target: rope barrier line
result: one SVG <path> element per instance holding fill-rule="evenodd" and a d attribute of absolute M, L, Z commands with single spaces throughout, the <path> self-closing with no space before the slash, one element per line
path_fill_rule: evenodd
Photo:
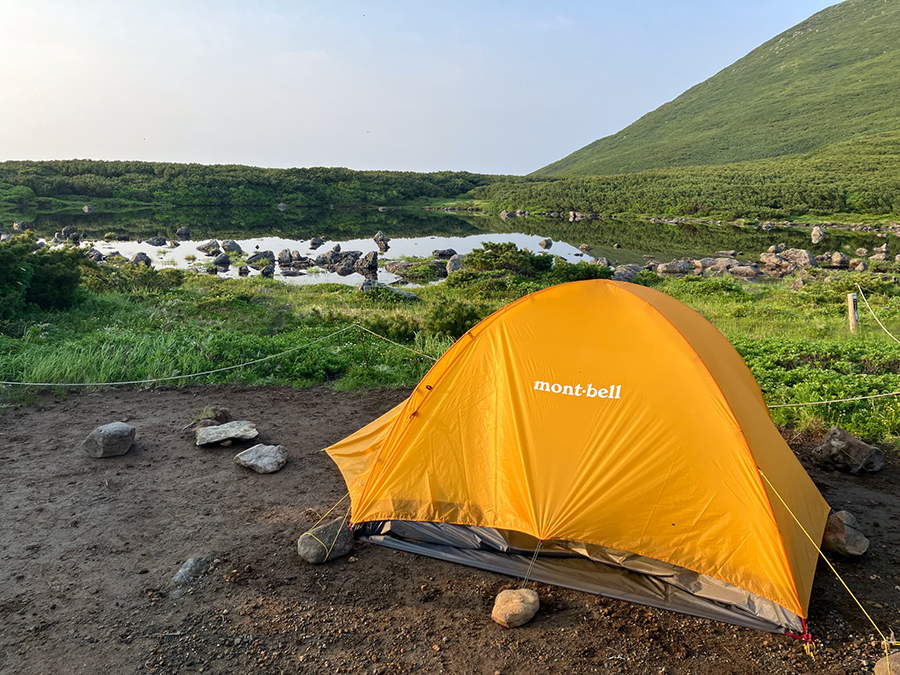
<path fill-rule="evenodd" d="M 900 391 L 855 397 L 849 398 L 810 402 L 775 404 L 767 405 L 771 409 L 778 408 L 795 407 L 850 402 L 887 397 L 900 396 Z"/>
<path fill-rule="evenodd" d="M 356 325 L 362 330 L 371 334 L 381 339 L 394 345 L 435 362 L 437 362 L 437 358 L 410 348 L 405 346 L 375 332 L 358 323 Z"/>
<path fill-rule="evenodd" d="M 857 283 L 856 285 L 860 295 L 869 311 L 878 324 L 884 331 L 884 332 L 896 342 L 900 345 L 900 340 L 891 333 L 884 325 L 878 317 L 868 302 L 867 298 L 860 285 Z"/>
<path fill-rule="evenodd" d="M 761 469 L 757 467 L 758 471 L 765 482 L 771 489 L 799 527 L 815 548 L 819 555 L 827 564 L 836 577 L 855 602 L 881 638 L 885 653 L 888 658 L 888 675 L 890 675 L 889 648 L 893 646 L 900 646 L 900 642 L 895 641 L 892 634 L 892 639 L 888 639 L 862 604 L 846 583 L 833 565 L 824 554 L 819 545 L 806 529 L 780 494 Z"/>
<path fill-rule="evenodd" d="M 352 329 L 355 326 L 348 326 L 335 332 L 299 346 L 289 349 L 277 354 L 270 355 L 239 364 L 196 373 L 138 380 L 96 383 L 46 383 L 0 381 L 0 385 L 16 386 L 67 387 L 118 386 L 125 385 L 148 384 L 203 376 L 245 367 L 286 355 L 313 345 Z"/>
<path fill-rule="evenodd" d="M 409 348 L 375 332 L 357 322 L 327 335 L 312 341 L 281 352 L 238 364 L 195 373 L 139 380 L 108 382 L 72 383 L 64 382 L 34 382 L 0 381 L 0 385 L 7 386 L 63 387 L 96 387 L 150 384 L 199 377 L 242 368 L 284 356 L 326 340 L 353 329 L 364 331 L 389 343 L 435 362 L 438 358 Z"/>

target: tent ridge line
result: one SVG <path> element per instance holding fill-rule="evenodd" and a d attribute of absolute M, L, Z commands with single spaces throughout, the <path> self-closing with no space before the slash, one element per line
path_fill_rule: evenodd
<path fill-rule="evenodd" d="M 731 404 L 718 382 L 711 372 L 704 359 L 687 338 L 664 313 L 651 302 L 639 296 L 626 286 L 627 282 L 612 282 L 617 286 L 639 301 L 644 303 L 678 334 L 687 346 L 694 354 L 703 367 L 725 404 L 732 420 L 738 431 L 742 444 L 750 458 L 754 473 L 764 496 L 765 496 L 769 514 L 772 519 L 785 563 L 791 573 L 789 578 L 798 606 L 802 611 L 803 607 L 794 577 L 794 572 L 786 548 L 783 535 L 774 512 L 771 499 L 767 490 L 754 456 Z"/>

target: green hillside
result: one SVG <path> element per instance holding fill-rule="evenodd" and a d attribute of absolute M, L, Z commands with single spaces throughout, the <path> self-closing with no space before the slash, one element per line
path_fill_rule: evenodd
<path fill-rule="evenodd" d="M 804 153 L 857 136 L 900 130 L 900 2 L 896 0 L 846 0 L 817 14 L 767 42 L 721 72 L 615 134 L 598 140 L 534 174 L 548 176 L 596 175 L 635 172 L 655 168 L 721 164 Z"/>

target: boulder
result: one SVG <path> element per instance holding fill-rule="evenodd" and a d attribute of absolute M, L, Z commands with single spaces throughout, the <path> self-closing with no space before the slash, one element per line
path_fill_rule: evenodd
<path fill-rule="evenodd" d="M 671 275 L 686 274 L 690 272 L 692 266 L 689 260 L 673 260 L 672 262 L 659 264 L 656 268 L 657 273 L 661 275 Z"/>
<path fill-rule="evenodd" d="M 874 675 L 897 675 L 900 671 L 900 650 L 883 657 L 876 663 L 874 670 Z"/>
<path fill-rule="evenodd" d="M 146 239 L 146 244 L 156 247 L 161 247 L 167 245 L 167 241 L 165 237 L 157 236 Z"/>
<path fill-rule="evenodd" d="M 759 262 L 764 265 L 783 266 L 788 266 L 788 261 L 776 253 L 767 252 L 760 255 L 760 259 Z"/>
<path fill-rule="evenodd" d="M 847 511 L 838 511 L 830 514 L 827 521 L 822 542 L 822 550 L 850 557 L 862 556 L 868 549 L 869 543 L 866 537 L 861 533 L 857 519 Z"/>
<path fill-rule="evenodd" d="M 592 246 L 586 243 L 582 243 L 578 248 L 582 253 L 587 253 L 591 251 L 592 250 Z"/>
<path fill-rule="evenodd" d="M 737 254 L 737 250 L 724 250 L 720 251 L 716 251 L 716 256 L 732 258 Z"/>
<path fill-rule="evenodd" d="M 261 275 L 266 278 L 273 278 L 275 271 L 275 267 L 272 263 L 262 268 Z"/>
<path fill-rule="evenodd" d="M 320 237 L 313 237 L 310 241 L 309 247 L 312 251 L 324 245 L 326 241 Z"/>
<path fill-rule="evenodd" d="M 538 242 L 538 244 L 541 248 L 546 250 L 547 249 L 551 248 L 553 243 L 551 239 L 547 238 L 545 238 Z"/>
<path fill-rule="evenodd" d="M 631 282 L 643 268 L 639 265 L 635 264 L 618 265 L 615 269 L 612 278 L 613 280 Z"/>
<path fill-rule="evenodd" d="M 258 473 L 264 474 L 278 471 L 287 463 L 287 457 L 284 447 L 280 445 L 272 445 L 258 444 L 236 455 L 233 460 L 239 465 L 246 467 Z"/>
<path fill-rule="evenodd" d="M 279 265 L 291 265 L 293 260 L 292 256 L 292 252 L 288 249 L 284 249 L 278 254 L 277 261 Z"/>
<path fill-rule="evenodd" d="M 868 265 L 866 261 L 859 261 L 854 265 L 852 267 L 853 271 L 864 272 L 868 271 Z"/>
<path fill-rule="evenodd" d="M 257 252 L 250 256 L 246 261 L 248 265 L 255 267 L 258 269 L 274 263 L 276 256 L 271 250 L 266 250 Z"/>
<path fill-rule="evenodd" d="M 802 278 L 798 278 L 791 284 L 791 291 L 798 291 L 804 287 L 805 283 Z"/>
<path fill-rule="evenodd" d="M 862 248 L 856 248 L 855 255 L 858 257 L 864 257 L 869 255 L 869 253 L 868 249 L 860 247 Z"/>
<path fill-rule="evenodd" d="M 131 263 L 144 265 L 149 267 L 152 266 L 152 261 L 148 254 L 142 251 L 135 254 L 131 259 Z"/>
<path fill-rule="evenodd" d="M 226 269 L 230 267 L 231 259 L 228 253 L 222 252 L 215 258 L 213 262 L 217 267 L 221 267 Z"/>
<path fill-rule="evenodd" d="M 186 226 L 181 226 L 176 232 L 176 237 L 180 240 L 184 241 L 185 240 L 189 240 L 191 237 L 191 232 L 190 228 Z"/>
<path fill-rule="evenodd" d="M 84 213 L 92 213 L 94 209 L 95 208 L 91 205 L 90 204 L 83 206 L 82 209 Z"/>
<path fill-rule="evenodd" d="M 377 288 L 386 290 L 408 300 L 417 300 L 418 296 L 413 293 L 392 287 L 386 284 L 369 279 L 367 279 L 358 286 L 358 290 L 363 293 L 369 292 Z"/>
<path fill-rule="evenodd" d="M 815 245 L 821 243 L 825 238 L 825 232 L 821 226 L 816 226 L 812 229 L 811 238 L 811 242 Z"/>
<path fill-rule="evenodd" d="M 299 556 L 311 564 L 320 564 L 351 553 L 354 543 L 354 538 L 351 530 L 343 518 L 318 526 L 300 536 L 297 546 Z"/>
<path fill-rule="evenodd" d="M 288 205 L 282 202 L 278 204 L 276 208 L 280 211 L 284 211 L 288 209 Z"/>
<path fill-rule="evenodd" d="M 501 210 L 499 214 L 500 218 L 505 221 L 511 218 L 515 218 L 516 216 L 514 212 L 512 212 L 505 210 Z"/>
<path fill-rule="evenodd" d="M 538 593 L 533 590 L 529 589 L 503 590 L 496 597 L 491 616 L 493 621 L 507 628 L 514 628 L 525 624 L 533 618 L 540 606 Z"/>
<path fill-rule="evenodd" d="M 370 251 L 355 261 L 353 266 L 355 271 L 365 276 L 369 277 L 373 275 L 377 275 L 378 265 L 378 253 L 374 251 Z"/>
<path fill-rule="evenodd" d="M 835 267 L 842 268 L 847 268 L 849 265 L 849 257 L 841 251 L 837 251 L 832 254 L 831 259 L 831 265 Z"/>
<path fill-rule="evenodd" d="M 447 262 L 446 269 L 448 275 L 463 268 L 465 257 L 465 255 L 456 254 L 450 258 Z"/>
<path fill-rule="evenodd" d="M 728 271 L 733 277 L 743 279 L 755 279 L 759 276 L 759 272 L 756 267 L 748 265 L 739 265 L 730 268 Z"/>
<path fill-rule="evenodd" d="M 781 253 L 781 257 L 787 260 L 798 267 L 802 268 L 809 267 L 815 267 L 817 264 L 814 257 L 809 250 L 791 248 L 785 250 Z"/>
<path fill-rule="evenodd" d="M 196 250 L 200 251 L 204 253 L 209 256 L 216 255 L 220 252 L 220 248 L 219 244 L 217 240 L 211 240 L 207 242 L 196 247 Z"/>
<path fill-rule="evenodd" d="M 884 469 L 884 454 L 882 450 L 866 443 L 839 427 L 835 426 L 828 431 L 822 443 L 813 450 L 813 455 L 835 468 L 855 474 L 861 471 L 868 472 L 876 472 Z"/>
<path fill-rule="evenodd" d="M 82 449 L 90 456 L 96 458 L 102 458 L 118 456 L 126 454 L 133 444 L 135 436 L 135 428 L 123 422 L 115 422 L 95 428 L 82 443 Z"/>
<path fill-rule="evenodd" d="M 779 254 L 784 250 L 785 246 L 782 244 L 776 244 L 769 247 L 767 253 Z"/>
<path fill-rule="evenodd" d="M 248 276 L 249 274 L 249 267 L 245 265 L 242 265 L 238 267 L 238 272 L 239 276 Z"/>
<path fill-rule="evenodd" d="M 887 242 L 883 244 L 883 245 L 874 249 L 874 254 L 869 257 L 869 260 L 876 261 L 886 261 L 890 259 L 890 255 Z"/>
<path fill-rule="evenodd" d="M 87 257 L 91 260 L 95 262 L 101 262 L 105 260 L 105 256 L 99 251 L 95 249 L 91 248 L 87 253 Z"/>
<path fill-rule="evenodd" d="M 450 248 L 448 249 L 442 249 L 434 250 L 432 254 L 435 258 L 440 259 L 448 259 L 458 254 L 454 249 Z"/>
<path fill-rule="evenodd" d="M 379 249 L 382 253 L 386 252 L 389 248 L 388 243 L 390 240 L 382 231 L 378 231 L 373 238 Z"/>
<path fill-rule="evenodd" d="M 259 435 L 255 423 L 248 421 L 234 421 L 223 424 L 196 429 L 196 445 L 201 446 L 215 443 L 219 443 L 226 440 L 247 440 L 255 438 Z"/>
<path fill-rule="evenodd" d="M 236 241 L 232 240 L 224 240 L 221 245 L 222 250 L 227 252 L 234 253 L 241 255 L 244 253 L 241 247 Z"/>
<path fill-rule="evenodd" d="M 599 258 L 594 258 L 589 261 L 589 264 L 596 265 L 601 265 L 607 267 L 612 267 L 611 261 L 607 257 L 603 256 Z"/>

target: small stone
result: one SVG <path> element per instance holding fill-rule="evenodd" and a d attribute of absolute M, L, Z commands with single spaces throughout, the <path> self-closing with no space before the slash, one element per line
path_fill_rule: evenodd
<path fill-rule="evenodd" d="M 353 547 L 354 541 L 352 532 L 343 519 L 337 519 L 313 529 L 303 534 L 298 540 L 298 554 L 306 561 L 315 564 L 321 564 L 325 562 L 349 554 Z"/>
<path fill-rule="evenodd" d="M 196 430 L 196 445 L 200 446 L 220 442 L 228 439 L 247 440 L 255 438 L 258 434 L 256 426 L 253 422 L 245 421 L 235 421 L 224 424 L 201 428 Z"/>
<path fill-rule="evenodd" d="M 523 625 L 532 619 L 538 610 L 540 605 L 538 593 L 530 589 L 502 590 L 496 597 L 491 617 L 493 621 L 507 628 L 513 628 Z"/>
<path fill-rule="evenodd" d="M 280 445 L 272 445 L 258 444 L 236 455 L 234 459 L 236 463 L 262 474 L 271 473 L 278 471 L 287 463 L 287 457 L 284 447 Z"/>
<path fill-rule="evenodd" d="M 829 515 L 823 537 L 822 546 L 823 550 L 850 557 L 862 556 L 868 550 L 869 544 L 868 540 L 860 531 L 857 519 L 847 511 L 840 511 Z"/>
<path fill-rule="evenodd" d="M 219 445 L 222 447 L 229 447 L 234 444 L 232 439 L 226 439 L 228 440 L 221 441 Z"/>
<path fill-rule="evenodd" d="M 95 428 L 82 443 L 82 448 L 90 457 L 101 458 L 119 456 L 126 454 L 133 444 L 135 436 L 135 428 L 130 425 L 120 422 L 115 422 Z"/>
<path fill-rule="evenodd" d="M 182 586 L 189 583 L 209 568 L 209 557 L 191 558 L 186 561 L 172 578 L 170 583 L 175 586 Z"/>

